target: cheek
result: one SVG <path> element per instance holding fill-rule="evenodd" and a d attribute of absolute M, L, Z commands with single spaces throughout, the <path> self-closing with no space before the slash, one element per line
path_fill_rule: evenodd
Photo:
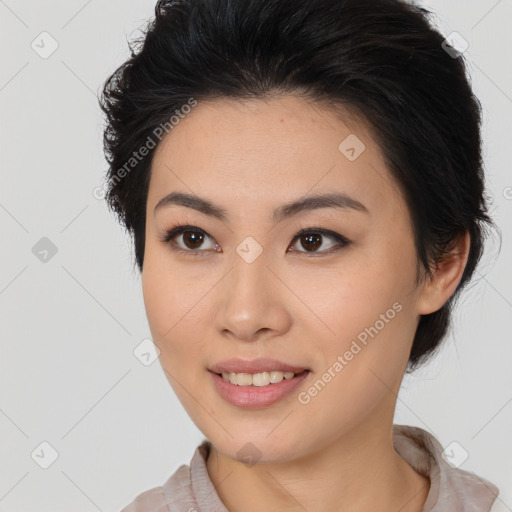
<path fill-rule="evenodd" d="M 205 338 L 204 323 L 207 316 L 205 294 L 212 285 L 211 278 L 198 276 L 188 276 L 183 273 L 176 273 L 169 269 L 169 260 L 159 256 L 145 260 L 142 277 L 142 287 L 146 314 L 154 343 L 160 351 L 160 360 L 163 366 L 170 371 L 179 373 L 192 372 L 192 365 L 198 372 L 201 365 L 197 364 L 204 358 L 203 347 L 206 342 Z"/>
<path fill-rule="evenodd" d="M 388 386 L 393 387 L 401 375 L 408 358 L 416 324 L 412 309 L 410 291 L 412 280 L 410 269 L 406 268 L 400 273 L 394 266 L 393 255 L 375 252 L 372 258 L 349 269 L 322 276 L 317 273 L 314 286 L 309 288 L 306 303 L 327 328 L 321 330 L 324 334 L 320 336 L 310 336 L 315 342 L 315 352 L 322 355 L 318 358 L 318 378 L 329 383 L 321 393 L 327 401 L 340 407 L 339 411 L 352 409 L 356 416 L 356 409 L 362 411 L 381 396 Z M 309 282 L 308 275 L 300 276 L 301 282 Z M 321 376 L 329 370 L 336 375 L 333 379 L 329 374 Z M 313 318 L 309 325 L 321 325 Z"/>
<path fill-rule="evenodd" d="M 165 270 L 159 271 L 157 265 L 148 265 L 144 267 L 142 283 L 146 314 L 154 343 L 160 351 L 159 362 L 169 383 L 177 397 L 193 421 L 201 421 L 195 400 L 201 396 L 200 387 L 203 383 L 205 368 L 201 363 L 204 353 L 201 346 L 203 338 L 198 330 L 197 314 L 201 314 L 199 302 L 194 308 L 196 292 L 185 289 L 178 276 L 166 275 Z M 182 290 L 181 294 L 176 290 Z"/>
<path fill-rule="evenodd" d="M 385 316 L 384 321 L 396 318 L 399 307 L 395 303 L 403 304 L 408 290 L 408 278 L 405 272 L 399 273 L 393 269 L 390 261 L 379 255 L 377 251 L 372 251 L 372 255 L 369 259 L 365 254 L 359 253 L 357 257 L 344 259 L 344 265 L 330 271 L 321 271 L 315 268 L 305 269 L 298 274 L 288 277 L 294 281 L 294 288 L 314 315 L 324 322 L 324 339 L 342 343 L 352 338 L 356 338 L 359 333 L 372 326 L 381 319 L 381 315 Z"/>
<path fill-rule="evenodd" d="M 184 304 L 188 299 L 188 294 L 178 274 L 173 271 L 170 258 L 157 242 L 151 239 L 146 244 L 142 277 L 142 289 L 147 317 L 155 342 L 161 343 L 168 337 L 172 337 L 179 320 L 184 314 Z"/>
<path fill-rule="evenodd" d="M 351 378 L 354 382 L 369 377 L 371 368 L 377 373 L 381 372 L 386 380 L 395 378 L 408 356 L 412 339 L 411 320 L 408 305 L 405 301 L 405 296 L 392 289 L 384 290 L 377 290 L 369 285 L 368 289 L 361 287 L 351 293 L 343 290 L 334 295 L 318 314 L 334 333 L 324 336 L 317 350 L 323 354 L 323 365 L 329 369 L 341 356 L 344 374 L 354 373 Z"/>
<path fill-rule="evenodd" d="M 158 268 L 151 262 L 145 259 L 142 277 L 142 286 L 145 309 L 149 325 L 153 336 L 153 340 L 156 344 L 160 344 L 165 337 L 166 332 L 171 328 L 174 316 L 171 312 L 175 311 L 173 301 L 173 297 L 168 295 L 168 286 L 162 278 Z"/>
<path fill-rule="evenodd" d="M 317 350 L 322 353 L 322 360 L 317 366 L 315 378 L 298 398 L 299 410 L 308 420 L 303 423 L 303 439 L 318 439 L 319 443 L 327 442 L 348 431 L 360 423 L 377 408 L 393 402 L 407 362 L 410 348 L 407 312 L 403 304 L 384 300 L 374 297 L 373 302 L 354 303 L 355 299 L 351 302 L 343 295 L 331 316 L 333 329 L 336 333 L 336 338 L 323 338 L 322 342 L 317 342 Z"/>

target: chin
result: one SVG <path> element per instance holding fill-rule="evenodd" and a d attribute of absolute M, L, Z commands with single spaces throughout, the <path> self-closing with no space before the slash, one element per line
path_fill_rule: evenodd
<path fill-rule="evenodd" d="M 249 466 L 255 464 L 266 464 L 286 462 L 293 460 L 297 457 L 297 445 L 291 437 L 288 437 L 286 442 L 277 438 L 271 440 L 272 434 L 268 435 L 271 429 L 260 433 L 247 432 L 233 435 L 232 439 L 229 435 L 222 435 L 222 439 L 208 437 L 219 453 L 232 459 L 246 464 Z"/>

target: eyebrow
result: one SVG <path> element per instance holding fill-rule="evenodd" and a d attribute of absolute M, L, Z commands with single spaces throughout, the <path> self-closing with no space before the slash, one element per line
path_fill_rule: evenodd
<path fill-rule="evenodd" d="M 274 211 L 273 216 L 274 223 L 278 223 L 299 213 L 324 208 L 337 208 L 352 211 L 357 211 L 370 215 L 369 210 L 360 202 L 344 193 L 329 193 L 323 194 L 311 195 L 307 197 L 287 203 L 279 207 Z M 160 199 L 154 209 L 154 213 L 166 206 L 173 205 L 179 205 L 194 209 L 206 215 L 214 217 L 224 222 L 228 220 L 228 212 L 224 209 L 203 198 L 198 196 L 180 192 L 173 192 Z"/>

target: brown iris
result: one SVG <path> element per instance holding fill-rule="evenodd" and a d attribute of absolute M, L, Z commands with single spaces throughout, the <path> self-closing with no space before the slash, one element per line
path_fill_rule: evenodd
<path fill-rule="evenodd" d="M 187 239 L 191 245 L 192 246 L 186 246 L 192 249 L 193 248 L 201 247 L 200 246 L 204 239 L 204 235 L 201 233 L 197 231 L 184 231 L 183 234 L 183 239 L 186 244 Z"/>
<path fill-rule="evenodd" d="M 309 234 L 301 236 L 301 245 L 306 249 L 312 249 L 314 250 L 318 248 L 321 244 L 322 235 L 318 234 Z M 306 239 L 306 245 L 302 242 Z"/>

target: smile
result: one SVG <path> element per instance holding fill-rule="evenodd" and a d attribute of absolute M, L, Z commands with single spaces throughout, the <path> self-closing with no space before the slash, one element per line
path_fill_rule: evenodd
<path fill-rule="evenodd" d="M 208 372 L 212 379 L 214 388 L 222 399 L 234 406 L 247 409 L 260 409 L 271 405 L 283 399 L 291 394 L 312 372 L 308 370 L 304 370 L 299 373 L 274 371 L 266 372 L 260 372 L 255 374 L 239 373 L 228 373 L 218 374 L 210 371 Z M 233 384 L 231 379 L 236 380 Z"/>
<path fill-rule="evenodd" d="M 261 387 L 278 383 L 286 379 L 293 379 L 297 374 L 293 372 L 271 371 L 269 372 L 261 372 L 252 374 L 250 373 L 222 373 L 222 378 L 226 381 L 239 386 L 254 386 Z"/>

